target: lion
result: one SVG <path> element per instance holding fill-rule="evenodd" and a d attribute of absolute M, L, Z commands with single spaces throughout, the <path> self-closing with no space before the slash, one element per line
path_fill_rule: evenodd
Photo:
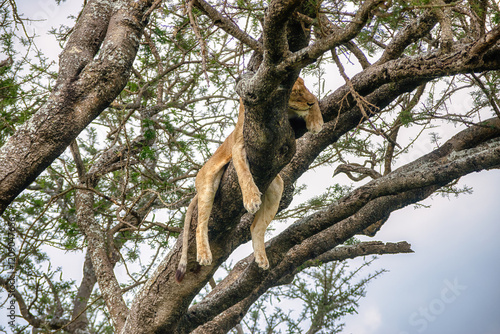
<path fill-rule="evenodd" d="M 211 265 L 212 259 L 208 237 L 208 222 L 212 209 L 214 198 L 226 165 L 232 160 L 237 173 L 238 181 L 242 192 L 244 208 L 250 213 L 255 214 L 253 222 L 250 228 L 255 260 L 259 267 L 263 269 L 269 269 L 269 264 L 265 250 L 264 237 L 267 227 L 277 213 L 283 190 L 283 180 L 278 174 L 263 195 L 261 193 L 256 185 L 250 172 L 245 150 L 243 137 L 244 115 L 244 106 L 240 97 L 239 113 L 237 123 L 233 131 L 200 170 L 196 176 L 195 183 L 197 194 L 193 199 L 188 207 L 185 217 L 181 257 L 176 274 L 176 281 L 181 282 L 186 272 L 190 223 L 195 205 L 198 204 L 198 225 L 196 231 L 197 261 L 202 265 Z M 317 98 L 305 87 L 303 78 L 298 78 L 292 89 L 288 105 L 288 118 L 299 117 L 304 118 L 308 132 L 317 133 L 322 129 L 323 121 Z"/>

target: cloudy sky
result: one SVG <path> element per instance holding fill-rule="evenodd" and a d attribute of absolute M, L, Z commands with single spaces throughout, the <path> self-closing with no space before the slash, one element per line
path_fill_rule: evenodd
<path fill-rule="evenodd" d="M 437 196 L 423 203 L 433 205 L 428 209 L 416 209 L 408 207 L 392 214 L 391 218 L 377 235 L 375 240 L 396 242 L 405 240 L 411 243 L 415 254 L 389 255 L 382 256 L 370 269 L 384 268 L 390 271 L 369 284 L 367 295 L 360 303 L 359 314 L 345 318 L 346 326 L 343 333 L 364 334 L 411 334 L 415 333 L 500 334 L 500 244 L 497 240 L 500 233 L 500 170 L 469 175 L 460 181 L 460 186 L 465 184 L 474 188 L 474 194 L 447 199 Z M 51 38 L 42 37 L 45 30 L 66 20 L 67 15 L 77 13 L 81 1 L 68 1 L 61 7 L 57 7 L 52 0 L 20 0 L 18 4 L 20 12 L 31 18 L 39 20 L 28 25 L 28 29 L 36 29 L 37 33 L 42 35 L 38 45 L 43 52 L 56 59 L 59 51 L 57 43 Z M 313 184 L 326 176 L 312 173 L 304 181 Z M 425 154 L 430 148 L 423 147 L 420 153 Z M 443 140 L 449 139 L 443 133 Z M 75 275 L 80 276 L 80 268 Z"/>
<path fill-rule="evenodd" d="M 500 245 L 497 240 L 500 233 L 499 205 L 500 193 L 500 170 L 467 175 L 459 183 L 474 187 L 474 194 L 448 199 L 438 196 L 424 202 L 433 206 L 429 209 L 415 209 L 408 207 L 394 213 L 381 231 L 376 236 L 376 240 L 393 241 L 405 240 L 411 243 L 415 254 L 386 255 L 377 260 L 376 266 L 390 270 L 369 285 L 367 295 L 360 303 L 359 314 L 346 318 L 346 327 L 344 333 L 363 334 L 385 334 L 389 333 L 402 334 L 415 333 L 500 334 Z"/>

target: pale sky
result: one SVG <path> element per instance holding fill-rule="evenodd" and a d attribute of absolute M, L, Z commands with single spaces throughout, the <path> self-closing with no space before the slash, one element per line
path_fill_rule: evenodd
<path fill-rule="evenodd" d="M 394 213 L 374 239 L 388 241 L 406 240 L 412 244 L 413 254 L 387 255 L 381 256 L 375 266 L 391 270 L 368 285 L 367 295 L 360 303 L 359 314 L 346 318 L 346 327 L 343 333 L 366 334 L 452 333 L 457 334 L 500 334 L 500 244 L 497 239 L 500 234 L 499 202 L 500 196 L 500 170 L 470 174 L 460 180 L 460 184 L 474 187 L 474 194 L 448 199 L 438 196 L 424 202 L 433 206 L 429 209 L 415 209 L 408 207 Z"/>

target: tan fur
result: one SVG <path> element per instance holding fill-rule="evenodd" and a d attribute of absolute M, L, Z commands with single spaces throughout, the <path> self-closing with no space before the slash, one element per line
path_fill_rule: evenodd
<path fill-rule="evenodd" d="M 208 222 L 212 209 L 214 197 L 219 185 L 225 165 L 232 159 L 238 176 L 238 180 L 243 196 L 243 203 L 246 210 L 251 213 L 255 213 L 255 217 L 251 227 L 251 232 L 255 258 L 258 265 L 264 269 L 268 269 L 269 263 L 265 252 L 264 235 L 267 227 L 277 212 L 283 189 L 283 181 L 279 175 L 273 180 L 263 196 L 255 184 L 249 168 L 244 145 L 243 133 L 244 117 L 244 107 L 240 98 L 239 114 L 237 123 L 233 131 L 200 170 L 196 178 L 195 184 L 197 193 L 188 208 L 185 218 L 182 253 L 175 279 L 180 282 L 184 276 L 187 264 L 187 249 L 189 230 L 193 211 L 196 203 L 198 204 L 198 224 L 196 232 L 197 260 L 201 265 L 210 265 L 212 261 L 212 256 L 209 245 L 208 234 Z M 294 85 L 290 96 L 288 113 L 290 117 L 297 115 L 305 118 L 307 129 L 315 134 L 320 131 L 323 125 L 323 120 L 316 97 L 307 90 L 302 79 L 298 78 Z"/>

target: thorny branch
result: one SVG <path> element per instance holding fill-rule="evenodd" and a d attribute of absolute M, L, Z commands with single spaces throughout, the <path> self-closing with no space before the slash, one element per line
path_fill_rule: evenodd
<path fill-rule="evenodd" d="M 261 43 L 256 40 L 249 35 L 238 27 L 235 23 L 212 7 L 210 4 L 203 0 L 194 0 L 193 4 L 202 10 L 215 24 L 228 33 L 240 41 L 244 44 L 249 46 L 255 51 L 262 53 L 262 47 Z"/>
<path fill-rule="evenodd" d="M 201 34 L 200 30 L 193 13 L 193 5 L 196 0 L 190 0 L 187 5 L 187 12 L 190 22 L 192 28 L 199 42 L 202 61 L 202 66 L 205 77 L 208 85 L 209 83 L 209 78 L 207 72 L 207 61 L 208 55 L 207 46 L 205 40 Z"/>

